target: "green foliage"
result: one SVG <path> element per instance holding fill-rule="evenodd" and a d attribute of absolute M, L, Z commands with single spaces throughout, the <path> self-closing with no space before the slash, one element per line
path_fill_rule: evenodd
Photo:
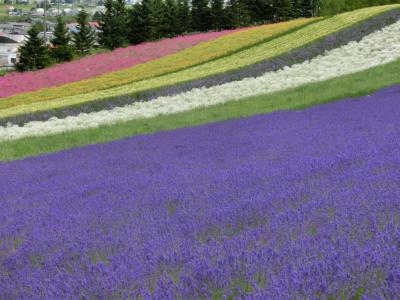
<path fill-rule="evenodd" d="M 294 8 L 291 0 L 275 0 L 274 3 L 276 17 L 275 21 L 286 21 L 291 19 L 293 15 L 293 10 Z"/>
<path fill-rule="evenodd" d="M 73 33 L 73 42 L 76 49 L 79 55 L 84 55 L 90 52 L 91 48 L 94 46 L 95 40 L 95 33 L 93 29 L 88 25 L 88 14 L 83 8 L 77 16 L 76 20 L 78 24 L 77 29 L 79 30 Z"/>
<path fill-rule="evenodd" d="M 224 7 L 224 0 L 211 0 L 211 28 L 214 30 L 220 30 L 224 28 L 224 24 L 226 20 L 226 17 Z"/>
<path fill-rule="evenodd" d="M 171 37 L 175 36 L 180 33 L 179 26 L 180 26 L 179 17 L 179 13 L 178 6 L 175 0 L 165 0 L 164 7 L 164 24 L 163 28 L 164 32 L 164 36 Z"/>
<path fill-rule="evenodd" d="M 257 24 L 271 22 L 274 18 L 275 11 L 274 8 L 274 0 L 244 0 L 249 17 L 252 23 L 259 23 Z"/>
<path fill-rule="evenodd" d="M 38 36 L 39 32 L 35 26 L 32 26 L 28 33 L 28 38 L 24 44 L 18 49 L 19 59 L 16 65 L 16 69 L 21 72 L 26 71 L 42 69 L 51 64 L 51 60 L 47 46 L 42 39 Z"/>
<path fill-rule="evenodd" d="M 190 31 L 190 7 L 189 0 L 144 0 L 133 5 L 129 12 L 128 24 L 129 30 L 128 35 L 130 43 L 137 44 L 146 41 L 156 40 L 165 37 L 173 37 Z"/>
<path fill-rule="evenodd" d="M 35 22 L 34 22 L 32 26 L 35 27 L 38 32 L 43 32 L 45 29 L 44 23 L 41 21 L 37 21 Z"/>
<path fill-rule="evenodd" d="M 191 20 L 190 7 L 189 0 L 177 0 L 179 27 L 178 34 L 180 34 L 188 32 L 192 29 L 190 27 L 191 25 Z"/>
<path fill-rule="evenodd" d="M 365 289 L 363 288 L 358 288 L 355 293 L 354 298 L 353 296 L 353 300 L 361 300 L 363 293 L 364 295 Z"/>
<path fill-rule="evenodd" d="M 322 15 L 332 15 L 347 11 L 353 10 L 366 7 L 383 5 L 400 3 L 400 0 L 318 0 L 318 6 L 320 7 L 319 14 Z"/>
<path fill-rule="evenodd" d="M 162 0 L 143 0 L 142 2 L 145 7 L 146 16 L 145 14 L 147 23 L 146 27 L 147 31 L 147 40 L 157 40 L 163 38 L 165 19 L 165 15 L 164 4 Z"/>
<path fill-rule="evenodd" d="M 10 69 L 2 70 L 0 68 L 0 77 L 5 76 L 7 74 L 12 72 L 14 70 Z"/>
<path fill-rule="evenodd" d="M 73 51 L 70 45 L 70 37 L 68 33 L 68 29 L 66 27 L 65 22 L 62 16 L 57 17 L 57 23 L 55 27 L 54 36 L 51 42 L 54 48 L 50 51 L 53 58 L 56 62 L 60 62 L 71 61 L 73 57 Z"/>
<path fill-rule="evenodd" d="M 130 43 L 135 44 L 145 41 L 157 40 L 169 36 L 173 36 L 180 32 L 176 29 L 179 25 L 178 15 L 178 9 L 175 0 L 168 1 L 158 0 L 142 0 L 141 2 L 134 4 L 129 13 L 129 19 L 128 23 L 130 32 L 128 34 Z"/>
<path fill-rule="evenodd" d="M 128 45 L 128 14 L 126 9 L 124 0 L 105 0 L 105 6 L 106 10 L 105 13 L 102 13 L 99 28 L 101 31 L 99 35 L 99 41 L 101 45 L 109 49 L 113 49 L 124 46 Z"/>
<path fill-rule="evenodd" d="M 211 29 L 211 10 L 209 6 L 209 0 L 192 0 L 191 19 L 191 26 L 194 31 L 207 31 Z"/>
<path fill-rule="evenodd" d="M 226 9 L 226 17 L 225 28 L 238 28 L 243 26 L 247 26 L 250 22 L 250 17 L 249 10 L 247 6 L 245 1 L 241 0 L 228 0 L 227 6 Z"/>
<path fill-rule="evenodd" d="M 147 26 L 146 21 L 146 13 L 145 6 L 138 2 L 133 5 L 129 12 L 128 23 L 129 30 L 128 35 L 128 39 L 131 44 L 138 44 L 145 41 L 147 37 L 146 26 Z"/>
<path fill-rule="evenodd" d="M 92 21 L 96 22 L 100 22 L 102 20 L 102 16 L 101 12 L 97 11 L 96 11 L 92 17 Z"/>
<path fill-rule="evenodd" d="M 307 18 L 319 15 L 334 14 L 367 6 L 394 3 L 400 3 L 400 0 L 276 0 L 163 0 L 143 0 L 133 5 L 129 12 L 128 31 L 129 43 L 136 44 L 146 41 L 156 40 L 165 37 L 171 37 L 191 31 L 200 32 L 233 28 L 237 28 L 254 24 L 261 24 L 285 21 L 298 18 Z"/>

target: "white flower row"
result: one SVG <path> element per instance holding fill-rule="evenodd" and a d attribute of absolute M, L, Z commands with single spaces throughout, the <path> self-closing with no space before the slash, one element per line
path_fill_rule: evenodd
<path fill-rule="evenodd" d="M 83 113 L 77 116 L 72 116 L 61 119 L 57 118 L 52 118 L 46 121 L 38 121 L 30 122 L 22 126 L 12 125 L 5 127 L 0 127 L 0 141 L 13 140 L 29 136 L 41 136 L 108 125 L 131 120 L 156 117 L 160 115 L 171 114 L 241 99 L 246 97 L 270 93 L 296 87 L 313 82 L 321 81 L 357 72 L 393 61 L 400 58 L 400 21 L 365 37 L 359 42 L 352 42 L 346 45 L 328 52 L 309 61 L 291 66 L 275 72 L 269 72 L 259 77 L 245 79 L 207 88 L 199 88 L 173 96 L 160 97 L 149 102 L 139 102 L 122 107 L 91 113 Z"/>

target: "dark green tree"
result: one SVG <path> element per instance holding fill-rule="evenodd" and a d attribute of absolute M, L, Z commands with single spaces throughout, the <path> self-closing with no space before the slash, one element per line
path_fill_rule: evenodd
<path fill-rule="evenodd" d="M 147 27 L 147 13 L 145 7 L 140 3 L 135 3 L 129 11 L 128 18 L 128 39 L 131 44 L 138 44 L 144 42 L 148 38 Z"/>
<path fill-rule="evenodd" d="M 88 14 L 83 8 L 79 13 L 76 18 L 77 23 L 78 23 L 76 32 L 73 32 L 73 42 L 77 52 L 80 55 L 84 55 L 89 53 L 91 49 L 94 45 L 96 40 L 95 31 L 89 26 L 88 21 Z"/>
<path fill-rule="evenodd" d="M 165 29 L 164 31 L 165 23 L 165 14 L 164 5 L 162 0 L 143 0 L 141 5 L 144 5 L 145 9 L 146 16 L 147 26 L 146 25 L 147 35 L 148 35 L 146 40 L 156 40 L 160 39 L 164 37 Z"/>
<path fill-rule="evenodd" d="M 300 18 L 304 16 L 304 4 L 305 4 L 303 0 L 292 0 L 291 3 L 291 18 Z"/>
<path fill-rule="evenodd" d="M 194 31 L 207 31 L 211 29 L 212 28 L 211 21 L 211 10 L 209 6 L 209 0 L 192 0 L 191 19 L 191 26 Z"/>
<path fill-rule="evenodd" d="M 260 24 L 269 23 L 273 22 L 274 18 L 274 0 L 238 0 L 242 16 L 245 22 L 247 17 L 247 23 L 256 24 Z M 293 1 L 299 1 L 295 0 Z"/>
<path fill-rule="evenodd" d="M 224 28 L 224 24 L 226 20 L 225 12 L 224 7 L 224 0 L 211 0 L 211 29 L 216 30 L 220 30 Z"/>
<path fill-rule="evenodd" d="M 101 12 L 97 11 L 93 14 L 92 19 L 92 21 L 95 22 L 100 22 L 101 20 L 102 15 Z"/>
<path fill-rule="evenodd" d="M 143 0 L 139 3 L 136 3 L 132 8 L 129 14 L 129 30 L 128 37 L 129 35 L 129 40 L 132 44 L 136 44 L 145 41 L 157 40 L 165 36 L 166 32 L 165 9 L 164 3 L 160 0 Z"/>
<path fill-rule="evenodd" d="M 128 17 L 127 10 L 125 4 L 125 0 L 106 0 L 105 3 L 106 12 L 101 14 L 101 18 L 99 26 L 100 31 L 99 36 L 99 41 L 101 45 L 109 49 L 113 49 L 124 46 L 128 45 Z"/>
<path fill-rule="evenodd" d="M 38 32 L 43 32 L 45 31 L 45 27 L 43 22 L 41 21 L 36 21 L 32 24 L 33 28 L 34 26 Z"/>
<path fill-rule="evenodd" d="M 191 20 L 190 7 L 189 0 L 178 0 L 177 4 L 178 8 L 178 17 L 179 23 L 178 34 L 180 34 L 191 31 Z"/>
<path fill-rule="evenodd" d="M 301 17 L 305 17 L 308 18 L 314 16 L 316 8 L 316 1 L 314 0 L 297 0 L 300 2 L 301 12 Z"/>
<path fill-rule="evenodd" d="M 291 0 L 275 0 L 274 3 L 276 17 L 276 21 L 285 21 L 289 20 L 293 17 L 292 12 L 293 14 L 293 9 Z"/>
<path fill-rule="evenodd" d="M 228 2 L 226 8 L 226 17 L 225 28 L 237 28 L 248 25 L 251 21 L 247 7 L 244 2 L 243 0 L 228 0 Z"/>
<path fill-rule="evenodd" d="M 177 35 L 181 33 L 180 31 L 179 10 L 178 6 L 175 0 L 165 0 L 164 6 L 164 10 L 165 14 L 164 15 L 164 35 L 168 37 L 172 37 Z"/>
<path fill-rule="evenodd" d="M 65 22 L 62 16 L 57 17 L 57 23 L 54 32 L 54 36 L 51 41 L 53 47 L 51 50 L 51 55 L 56 62 L 63 62 L 72 60 L 73 56 L 73 50 L 70 44 L 70 37 L 68 33 Z"/>
<path fill-rule="evenodd" d="M 16 69 L 21 72 L 26 71 L 42 69 L 51 64 L 51 60 L 48 48 L 43 39 L 38 36 L 39 32 L 35 26 L 32 26 L 28 32 L 28 37 L 24 44 L 18 49 L 18 56 L 19 58 L 16 64 Z"/>

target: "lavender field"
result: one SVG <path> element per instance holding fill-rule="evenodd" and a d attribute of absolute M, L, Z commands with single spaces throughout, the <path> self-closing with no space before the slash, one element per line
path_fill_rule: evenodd
<path fill-rule="evenodd" d="M 400 86 L 395 86 L 360 99 L 346 100 L 301 111 L 288 111 L 121 140 L 0 165 L 0 299 L 224 299 L 228 298 L 277 299 L 395 299 L 400 293 Z"/>

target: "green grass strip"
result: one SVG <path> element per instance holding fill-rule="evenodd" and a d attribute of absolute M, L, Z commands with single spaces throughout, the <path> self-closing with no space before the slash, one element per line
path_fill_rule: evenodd
<path fill-rule="evenodd" d="M 325 81 L 311 84 L 285 91 L 248 98 L 223 104 L 181 113 L 156 117 L 155 118 L 136 120 L 119 124 L 43 137 L 30 137 L 0 144 L 0 161 L 9 161 L 45 153 L 49 153 L 80 146 L 110 141 L 141 134 L 148 134 L 160 131 L 193 126 L 219 121 L 245 117 L 279 110 L 302 109 L 315 105 L 329 102 L 347 97 L 355 97 L 369 94 L 379 89 L 396 84 L 400 84 L 400 59 L 392 63 L 374 68 L 361 72 Z"/>

